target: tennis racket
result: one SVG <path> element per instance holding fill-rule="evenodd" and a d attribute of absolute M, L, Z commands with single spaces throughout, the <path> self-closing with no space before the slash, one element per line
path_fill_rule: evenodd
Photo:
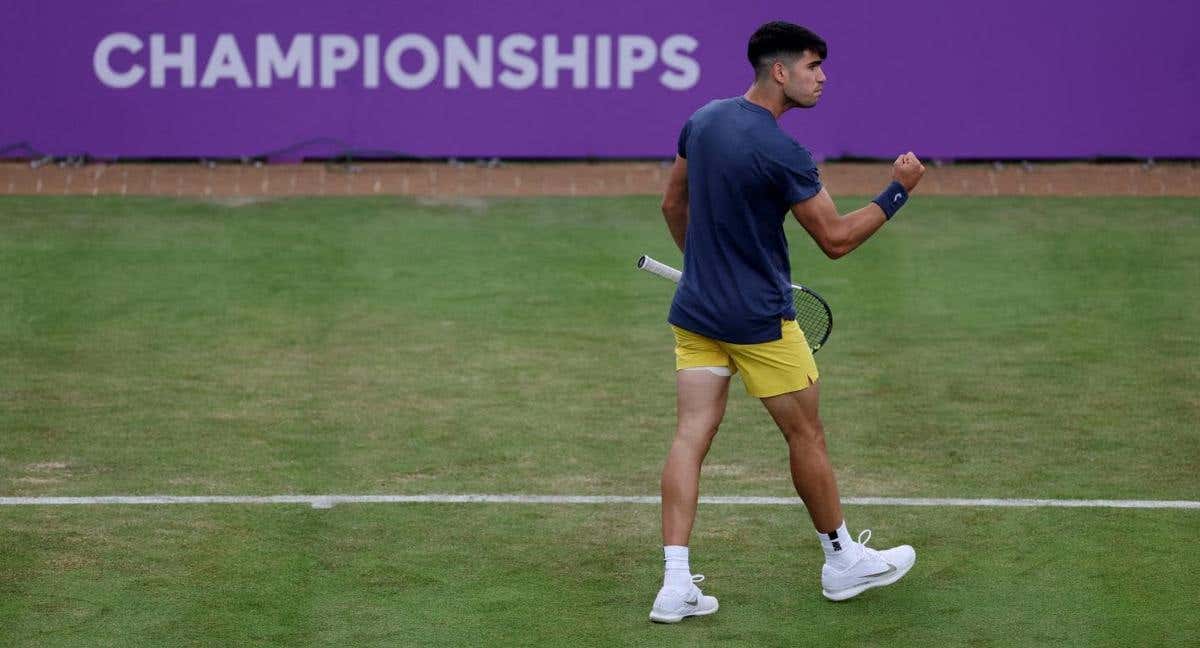
<path fill-rule="evenodd" d="M 832 330 L 833 321 L 831 309 L 828 304 L 821 296 L 811 289 L 793 284 L 793 295 L 797 324 L 804 333 L 811 350 L 815 353 L 826 343 Z M 679 270 L 659 262 L 643 254 L 636 263 L 638 268 L 678 283 L 683 274 Z"/>

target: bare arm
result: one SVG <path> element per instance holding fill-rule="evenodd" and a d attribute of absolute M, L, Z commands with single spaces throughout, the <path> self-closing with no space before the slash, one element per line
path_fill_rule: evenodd
<path fill-rule="evenodd" d="M 670 233 L 680 250 L 683 252 L 688 218 L 688 208 L 687 159 L 677 156 L 670 173 L 661 208 Z"/>
<path fill-rule="evenodd" d="M 827 191 L 823 188 L 816 196 L 791 207 L 791 212 L 829 258 L 836 259 L 849 253 L 877 231 L 886 221 L 883 211 L 874 203 L 869 203 L 865 206 L 842 217 L 839 216 L 835 204 Z"/>
<path fill-rule="evenodd" d="M 878 230 L 887 221 L 883 210 L 873 202 L 844 216 L 839 215 L 831 197 L 823 187 L 816 196 L 791 206 L 791 212 L 829 258 L 836 259 L 854 250 Z M 901 183 L 909 191 L 916 187 L 925 170 L 918 159 L 911 152 L 896 158 L 893 169 L 893 179 Z"/>

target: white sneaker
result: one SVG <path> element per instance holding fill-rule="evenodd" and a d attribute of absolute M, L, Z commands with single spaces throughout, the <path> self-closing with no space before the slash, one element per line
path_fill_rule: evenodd
<path fill-rule="evenodd" d="M 915 563 L 915 550 L 910 546 L 904 545 L 884 550 L 877 550 L 864 546 L 871 536 L 871 530 L 864 530 L 858 537 L 860 558 L 846 570 L 836 570 L 827 562 L 823 565 L 821 577 L 823 594 L 828 600 L 839 601 L 851 598 L 868 589 L 893 584 L 903 577 Z"/>
<path fill-rule="evenodd" d="M 710 615 L 718 610 L 718 602 L 715 597 L 703 595 L 701 591 L 695 584 L 704 581 L 704 575 L 693 575 L 690 589 L 685 591 L 665 586 L 661 588 L 654 602 L 650 615 L 650 620 L 659 623 L 677 623 L 686 617 Z"/>

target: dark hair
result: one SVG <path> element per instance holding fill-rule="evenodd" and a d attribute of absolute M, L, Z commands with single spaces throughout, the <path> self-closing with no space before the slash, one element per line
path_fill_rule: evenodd
<path fill-rule="evenodd" d="M 761 76 L 774 58 L 781 55 L 799 57 L 806 51 L 812 52 L 823 59 L 827 57 L 827 44 L 821 37 L 805 27 L 784 21 L 772 21 L 760 26 L 751 37 L 748 44 L 747 54 L 749 61 L 755 70 L 756 76 Z"/>

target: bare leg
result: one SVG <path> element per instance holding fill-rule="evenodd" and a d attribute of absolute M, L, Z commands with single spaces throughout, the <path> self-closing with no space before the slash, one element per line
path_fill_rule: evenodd
<path fill-rule="evenodd" d="M 677 430 L 663 470 L 661 483 L 662 501 L 662 525 L 664 545 L 688 545 L 696 512 L 701 464 L 708 451 L 725 411 L 730 378 L 715 375 L 707 371 L 684 370 L 677 372 Z"/>
<path fill-rule="evenodd" d="M 761 399 L 786 439 L 789 449 L 790 467 L 795 490 L 804 502 L 817 531 L 824 533 L 836 530 L 843 520 L 836 480 L 828 457 L 822 423 L 818 411 L 819 395 L 817 383 L 803 390 Z"/>

